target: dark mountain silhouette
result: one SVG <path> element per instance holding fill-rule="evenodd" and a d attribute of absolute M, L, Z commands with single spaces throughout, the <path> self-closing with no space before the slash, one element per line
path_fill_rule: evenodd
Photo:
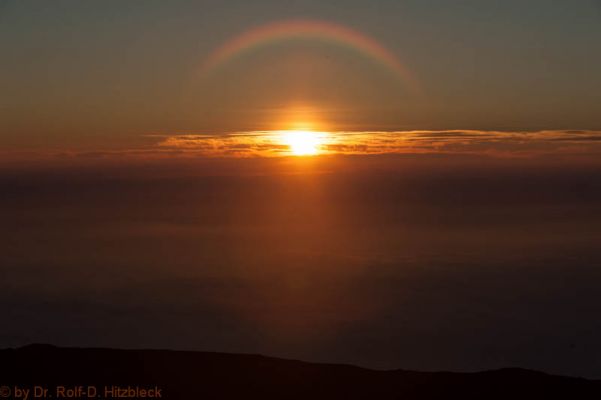
<path fill-rule="evenodd" d="M 254 355 L 154 350 L 129 350 L 62 348 L 46 345 L 32 345 L 17 349 L 0 350 L 0 384 L 12 388 L 19 386 L 31 388 L 35 385 L 49 389 L 49 394 L 56 398 L 55 392 L 58 385 L 68 388 L 79 385 L 97 387 L 97 398 L 102 398 L 105 386 L 160 388 L 162 397 L 168 399 L 346 399 L 447 399 L 451 398 L 474 399 L 529 399 L 562 398 L 568 399 L 601 398 L 601 381 L 549 375 L 544 373 L 520 369 L 505 369 L 475 373 L 419 372 L 402 370 L 378 371 L 346 365 L 322 364 L 280 359 Z"/>

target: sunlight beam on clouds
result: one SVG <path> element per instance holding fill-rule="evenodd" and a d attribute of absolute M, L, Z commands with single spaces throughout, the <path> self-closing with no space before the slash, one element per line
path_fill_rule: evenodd
<path fill-rule="evenodd" d="M 484 154 L 498 156 L 518 157 L 554 153 L 588 153 L 601 151 L 601 131 L 518 131 L 514 132 L 473 130 L 457 130 L 423 131 L 389 131 L 339 132 L 315 132 L 319 137 L 319 144 L 314 144 L 317 150 L 306 154 L 332 155 L 407 154 L 449 153 Z M 220 135 L 200 134 L 188 134 L 168 136 L 162 136 L 157 145 L 163 149 L 177 149 L 195 152 L 202 156 L 225 157 L 278 157 L 294 155 L 288 142 L 282 139 L 282 131 L 253 131 Z"/>

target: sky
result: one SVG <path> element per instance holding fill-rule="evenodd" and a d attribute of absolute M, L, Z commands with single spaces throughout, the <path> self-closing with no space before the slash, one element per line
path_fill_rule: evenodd
<path fill-rule="evenodd" d="M 9 149 L 56 148 L 121 148 L 148 144 L 145 134 L 215 133 L 277 129 L 300 112 L 334 130 L 480 129 L 489 130 L 600 129 L 601 55 L 596 49 L 601 37 L 601 4 L 597 1 L 382 1 L 290 1 L 147 1 L 57 2 L 1 0 L 0 5 L 0 51 L 3 60 L 0 78 L 0 147 Z M 393 54 L 421 86 L 418 94 L 369 57 L 332 43 L 312 39 L 286 40 L 261 47 L 231 60 L 207 76 L 202 74 L 203 65 L 214 51 L 242 33 L 267 24 L 298 19 L 338 24 L 370 37 Z"/>
<path fill-rule="evenodd" d="M 176 349 L 246 353 L 392 369 L 471 371 L 507 367 L 530 368 L 559 374 L 601 378 L 601 270 L 601 51 L 601 4 L 597 1 L 266 1 L 0 1 L 0 313 L 6 322 L 0 329 L 0 348 L 42 343 L 69 346 Z"/>

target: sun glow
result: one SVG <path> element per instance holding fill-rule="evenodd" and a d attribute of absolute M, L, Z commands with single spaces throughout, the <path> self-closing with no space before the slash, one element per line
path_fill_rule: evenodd
<path fill-rule="evenodd" d="M 282 132 L 282 138 L 284 143 L 289 146 L 291 153 L 296 156 L 304 156 L 315 155 L 318 153 L 322 140 L 320 133 L 307 130 L 291 130 Z"/>

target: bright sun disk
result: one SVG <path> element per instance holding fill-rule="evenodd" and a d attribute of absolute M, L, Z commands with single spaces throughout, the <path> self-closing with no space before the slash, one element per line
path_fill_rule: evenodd
<path fill-rule="evenodd" d="M 320 143 L 320 135 L 316 132 L 305 130 L 292 130 L 283 132 L 283 142 L 288 145 L 292 154 L 298 156 L 315 155 L 318 151 Z"/>

